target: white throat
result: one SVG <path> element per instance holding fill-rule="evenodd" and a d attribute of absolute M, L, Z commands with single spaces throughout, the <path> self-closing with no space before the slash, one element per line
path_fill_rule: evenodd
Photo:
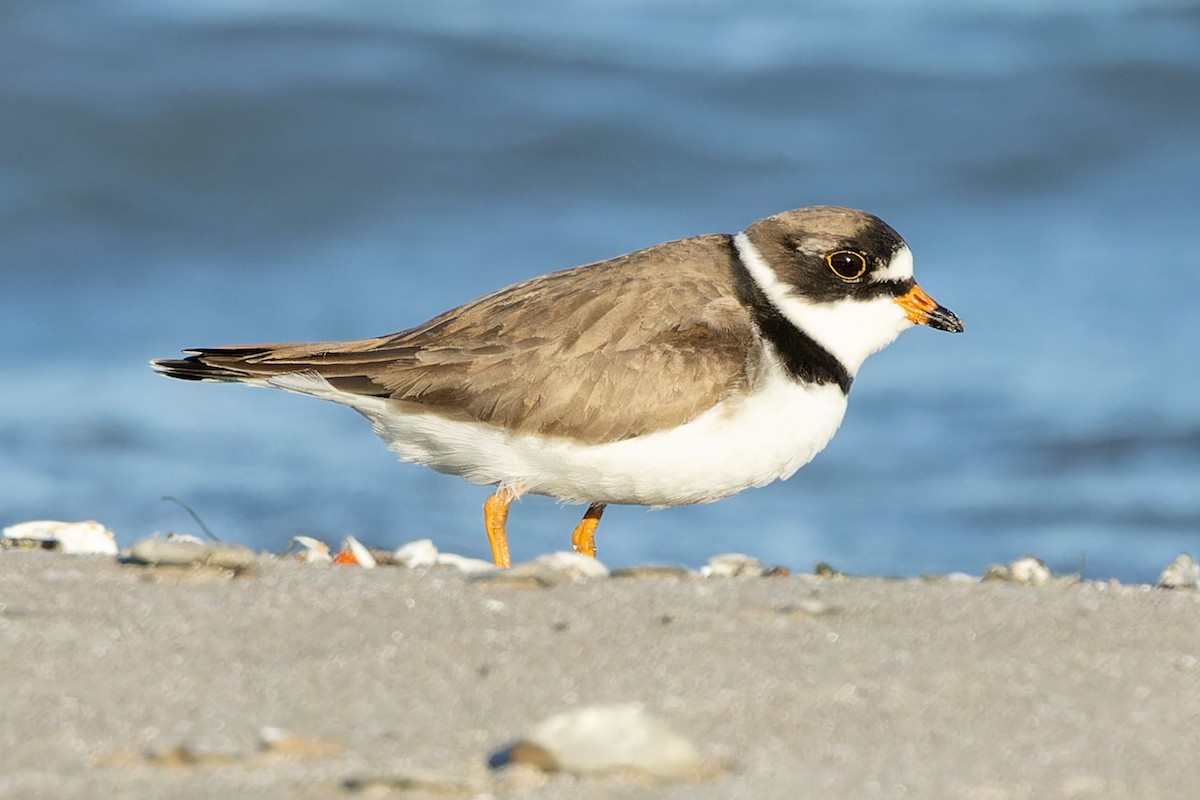
<path fill-rule="evenodd" d="M 902 332 L 912 325 L 901 308 L 892 298 L 885 296 L 864 300 L 849 298 L 832 302 L 815 302 L 796 294 L 792 287 L 781 280 L 742 231 L 734 237 L 735 247 L 748 272 L 768 300 L 792 324 L 805 333 L 841 362 L 852 378 L 867 357 L 890 344 Z M 902 246 L 884 271 L 890 277 L 900 277 L 904 271 L 911 278 L 912 258 L 907 246 Z"/>

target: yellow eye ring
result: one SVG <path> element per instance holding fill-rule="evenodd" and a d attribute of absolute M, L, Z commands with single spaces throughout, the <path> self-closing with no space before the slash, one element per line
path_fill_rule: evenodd
<path fill-rule="evenodd" d="M 824 258 L 831 271 L 841 279 L 848 282 L 857 280 L 863 276 L 867 269 L 867 260 L 861 253 L 849 250 L 840 250 L 826 254 Z"/>

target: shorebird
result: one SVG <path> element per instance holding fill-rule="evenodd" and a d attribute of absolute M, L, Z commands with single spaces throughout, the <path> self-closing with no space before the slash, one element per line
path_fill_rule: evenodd
<path fill-rule="evenodd" d="M 893 228 L 869 213 L 840 207 L 809 207 L 765 217 L 735 235 L 711 234 L 671 241 L 607 260 L 556 272 L 503 288 L 399 333 L 359 341 L 247 345 L 186 350 L 187 358 L 152 361 L 153 368 L 172 378 L 239 383 L 282 389 L 344 404 L 361 413 L 399 458 L 497 488 L 484 504 L 485 527 L 496 565 L 510 565 L 506 527 L 509 505 L 526 492 L 589 506 L 571 537 L 576 551 L 595 556 L 595 529 L 609 503 L 662 507 L 710 502 L 793 475 L 827 445 L 843 419 L 852 382 L 863 362 L 913 324 L 961 333 L 963 323 L 915 284 L 911 251 Z"/>

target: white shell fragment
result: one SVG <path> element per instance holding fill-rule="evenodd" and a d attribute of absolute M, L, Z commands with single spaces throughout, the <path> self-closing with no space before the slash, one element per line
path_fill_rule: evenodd
<path fill-rule="evenodd" d="M 747 555 L 738 553 L 730 553 L 713 557 L 705 566 L 700 569 L 700 574 L 704 577 L 760 577 L 765 574 L 766 568 L 760 559 Z"/>
<path fill-rule="evenodd" d="M 393 559 L 398 566 L 409 568 L 418 568 L 431 567 L 439 562 L 439 551 L 431 539 L 420 539 L 405 544 L 396 549 L 393 554 Z"/>
<path fill-rule="evenodd" d="M 45 548 L 68 554 L 83 554 L 116 555 L 118 551 L 113 532 L 97 521 L 71 522 L 40 520 L 14 524 L 3 529 L 2 536 L 7 543 L 36 542 Z"/>
<path fill-rule="evenodd" d="M 353 536 L 346 536 L 339 553 L 335 558 L 335 563 L 352 563 L 364 568 L 373 568 L 377 566 L 377 561 L 370 551 Z"/>
<path fill-rule="evenodd" d="M 404 544 L 394 551 L 392 557 L 395 564 L 404 568 L 419 569 L 437 566 L 454 569 L 466 575 L 495 572 L 498 568 L 490 561 L 462 556 L 457 554 L 440 552 L 430 539 L 421 539 Z"/>
<path fill-rule="evenodd" d="M 490 561 L 468 557 L 450 553 L 439 553 L 437 560 L 437 565 L 456 569 L 466 575 L 473 575 L 496 572 L 498 568 Z"/>
<path fill-rule="evenodd" d="M 1191 555 L 1186 553 L 1177 556 L 1161 574 L 1157 584 L 1158 588 L 1171 589 L 1196 589 L 1200 584 L 1200 566 Z"/>
<path fill-rule="evenodd" d="M 184 541 L 202 545 L 206 544 L 205 540 L 197 536 L 189 534 L 184 534 L 173 532 L 167 533 L 165 538 L 170 541 Z"/>
<path fill-rule="evenodd" d="M 600 561 L 593 557 L 574 552 L 564 551 L 558 551 L 537 557 L 534 562 L 553 571 L 565 575 L 575 582 L 589 578 L 599 578 L 608 577 L 609 569 Z"/>
<path fill-rule="evenodd" d="M 473 580 L 485 582 L 490 585 L 535 588 L 546 588 L 608 576 L 610 571 L 603 563 L 594 558 L 577 553 L 561 551 L 540 556 L 531 561 L 519 563 L 508 569 L 482 573 L 471 576 Z"/>
<path fill-rule="evenodd" d="M 295 552 L 303 563 L 330 563 L 332 559 L 329 546 L 325 543 L 315 538 L 307 536 L 295 536 L 291 540 L 285 553 Z"/>
<path fill-rule="evenodd" d="M 993 565 L 985 573 L 982 580 L 987 581 L 1005 581 L 1022 585 L 1039 586 L 1045 585 L 1050 581 L 1052 576 L 1050 571 L 1043 561 L 1033 556 L 1027 556 L 1004 565 Z"/>
<path fill-rule="evenodd" d="M 557 714 L 541 722 L 513 747 L 514 761 L 526 760 L 520 754 L 532 754 L 529 762 L 549 771 L 581 773 L 633 772 L 660 779 L 692 779 L 701 776 L 702 760 L 696 747 L 662 721 L 646 712 L 640 702 L 582 707 Z"/>
<path fill-rule="evenodd" d="M 1027 556 L 1014 561 L 1009 565 L 1010 579 L 1017 584 L 1039 586 L 1048 583 L 1051 577 L 1051 573 L 1045 563 L 1039 559 L 1031 556 Z"/>

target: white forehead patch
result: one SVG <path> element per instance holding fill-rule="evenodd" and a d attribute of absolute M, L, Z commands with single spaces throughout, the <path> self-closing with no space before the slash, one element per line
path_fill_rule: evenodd
<path fill-rule="evenodd" d="M 911 280 L 913 276 L 913 260 L 911 252 L 907 245 L 901 245 L 891 259 L 887 266 L 871 275 L 870 280 L 874 282 L 899 281 Z"/>

